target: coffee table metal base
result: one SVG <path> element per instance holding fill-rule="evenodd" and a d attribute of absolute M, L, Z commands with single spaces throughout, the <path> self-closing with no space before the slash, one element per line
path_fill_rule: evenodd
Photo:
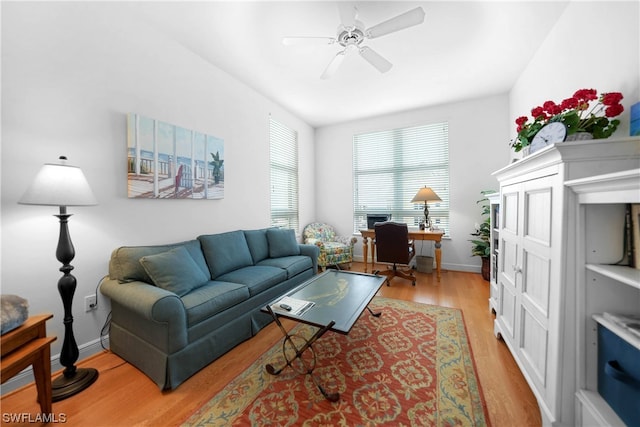
<path fill-rule="evenodd" d="M 266 307 L 285 337 L 283 341 L 283 355 L 286 361 L 285 365 L 278 369 L 271 364 L 267 364 L 265 368 L 268 373 L 272 375 L 278 375 L 288 366 L 300 373 L 309 375 L 324 397 L 331 402 L 335 402 L 339 400 L 339 393 L 327 393 L 312 373 L 315 368 L 316 360 L 315 353 L 312 347 L 313 343 L 334 326 L 335 322 L 333 321 L 318 330 L 311 338 L 307 339 L 298 335 L 291 335 L 284 327 L 277 316 L 273 311 L 270 306 Z M 302 357 L 307 350 L 311 351 L 313 358 L 311 363 Z M 301 363 L 302 370 L 295 369 L 294 362 L 297 360 Z M 295 342 L 294 338 L 302 340 L 302 346 L 298 347 Z M 289 345 L 293 353 L 293 358 L 288 352 L 287 345 Z"/>
<path fill-rule="evenodd" d="M 309 375 L 324 397 L 333 403 L 339 399 L 339 393 L 327 393 L 313 373 L 316 363 L 316 356 L 312 345 L 329 330 L 347 335 L 366 308 L 374 317 L 379 317 L 382 312 L 374 312 L 367 306 L 385 281 L 383 276 L 362 273 L 328 270 L 301 284 L 285 295 L 295 300 L 313 303 L 308 309 L 301 312 L 280 311 L 277 305 L 274 312 L 270 304 L 261 310 L 270 314 L 280 329 L 284 337 L 282 350 L 286 362 L 282 367 L 278 368 L 271 364 L 266 364 L 266 369 L 269 374 L 278 375 L 288 366 L 302 374 Z M 296 334 L 291 334 L 281 325 L 280 316 L 319 328 L 309 339 Z"/>

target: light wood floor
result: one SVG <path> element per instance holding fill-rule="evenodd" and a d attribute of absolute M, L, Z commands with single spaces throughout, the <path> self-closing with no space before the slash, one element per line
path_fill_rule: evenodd
<path fill-rule="evenodd" d="M 173 391 L 162 391 L 146 376 L 117 356 L 107 351 L 81 361 L 76 365 L 94 367 L 101 372 L 97 382 L 76 396 L 52 404 L 55 417 L 69 426 L 131 426 L 136 425 L 171 426 L 180 424 L 255 360 L 261 354 L 281 339 L 281 334 L 273 322 L 256 336 L 240 345 L 196 374 Z M 414 288 L 410 282 L 396 277 L 389 287 L 383 286 L 378 295 L 386 297 L 457 308 L 462 310 L 481 385 L 488 409 L 492 426 L 541 426 L 539 409 L 535 398 L 503 341 L 493 336 L 493 315 L 488 310 L 489 285 L 479 274 L 449 271 L 445 271 L 439 284 L 435 279 L 435 274 L 416 273 L 418 280 Z M 29 385 L 4 396 L 1 401 L 2 425 L 9 425 L 7 414 L 31 413 L 34 418 L 39 410 L 34 385 Z M 363 264 L 354 263 L 352 270 L 363 271 Z"/>

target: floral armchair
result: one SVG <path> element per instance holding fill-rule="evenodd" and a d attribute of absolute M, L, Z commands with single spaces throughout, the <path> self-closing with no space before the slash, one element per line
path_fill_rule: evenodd
<path fill-rule="evenodd" d="M 347 264 L 349 269 L 353 260 L 353 251 L 354 245 L 357 240 L 355 237 L 337 236 L 333 227 L 327 224 L 321 223 L 311 223 L 306 226 L 303 231 L 303 243 L 308 244 L 314 244 L 320 248 L 320 253 L 318 259 L 318 266 L 322 268 L 329 266 L 336 266 L 339 268 L 339 264 Z"/>

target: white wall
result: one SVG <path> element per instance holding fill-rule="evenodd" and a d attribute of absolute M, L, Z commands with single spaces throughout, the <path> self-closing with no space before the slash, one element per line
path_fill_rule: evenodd
<path fill-rule="evenodd" d="M 600 94 L 604 92 L 621 92 L 624 97 L 623 103 L 625 110 L 620 117 L 621 124 L 614 136 L 629 136 L 629 107 L 640 100 L 640 1 L 612 2 L 601 2 L 570 2 L 554 28 L 545 39 L 537 53 L 510 92 L 510 111 L 511 137 L 515 137 L 515 127 L 514 120 L 520 115 L 529 115 L 532 108 L 550 100 L 558 102 L 573 95 L 576 90 L 583 88 L 594 88 Z"/>
<path fill-rule="evenodd" d="M 93 293 L 100 278 L 106 274 L 111 251 L 121 245 L 154 244 L 191 239 L 200 234 L 270 226 L 268 114 L 299 132 L 300 154 L 300 221 L 305 224 L 315 218 L 313 139 L 313 129 L 278 106 L 148 26 L 127 16 L 122 4 L 83 2 L 61 3 L 2 2 L 2 251 L 1 292 L 28 298 L 30 313 L 53 312 L 54 318 L 48 322 L 48 333 L 59 336 L 52 348 L 52 355 L 59 353 L 64 334 L 62 305 L 56 284 L 61 275 L 55 253 L 58 236 L 57 207 L 21 206 L 17 202 L 43 163 L 55 161 L 61 153 L 82 168 L 100 204 L 94 207 L 71 208 L 70 231 L 76 251 L 73 274 L 79 279 L 73 306 L 75 337 L 81 349 L 91 343 L 97 349 L 96 339 L 109 311 L 108 303 L 100 295 L 98 311 L 84 313 L 84 297 Z M 127 198 L 127 172 L 126 113 L 134 112 L 225 139 L 225 197 L 221 200 L 140 200 Z"/>
<path fill-rule="evenodd" d="M 352 138 L 354 134 L 447 121 L 449 126 L 451 238 L 442 243 L 443 268 L 466 271 L 480 271 L 480 257 L 471 257 L 470 233 L 474 231 L 474 224 L 481 221 L 481 208 L 476 202 L 480 199 L 482 190 L 498 190 L 497 181 L 491 176 L 492 172 L 505 166 L 509 160 L 508 98 L 506 94 L 378 117 L 319 128 L 316 132 L 316 219 L 333 225 L 341 235 L 352 235 L 353 228 Z M 362 258 L 361 236 L 356 232 L 359 241 L 356 245 L 356 256 Z M 425 243 L 425 255 L 432 254 L 430 243 Z M 420 255 L 420 242 L 416 248 Z"/>

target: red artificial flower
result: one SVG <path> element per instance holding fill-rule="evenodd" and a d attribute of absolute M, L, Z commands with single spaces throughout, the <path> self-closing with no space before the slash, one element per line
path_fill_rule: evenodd
<path fill-rule="evenodd" d="M 624 111 L 624 107 L 620 104 L 615 104 L 608 106 L 605 110 L 605 116 L 608 117 L 614 117 L 620 114 Z"/>
<path fill-rule="evenodd" d="M 534 108 L 531 111 L 532 116 L 535 118 L 537 118 L 541 116 L 545 117 L 544 108 L 539 106 Z"/>
<path fill-rule="evenodd" d="M 528 119 L 527 116 L 519 116 L 515 121 L 516 124 L 520 126 L 522 126 L 526 123 Z"/>
<path fill-rule="evenodd" d="M 602 95 L 601 100 L 602 104 L 608 106 L 612 106 L 620 103 L 620 102 L 623 98 L 622 94 L 618 92 L 609 92 L 611 93 L 606 93 Z"/>
<path fill-rule="evenodd" d="M 552 101 L 546 101 L 543 105 L 543 110 L 551 116 L 558 114 L 562 111 L 562 108 L 554 102 Z"/>
<path fill-rule="evenodd" d="M 587 102 L 580 102 L 580 100 L 576 108 L 577 110 L 582 111 L 587 110 L 589 106 L 589 103 Z"/>
<path fill-rule="evenodd" d="M 579 100 L 585 101 L 589 101 L 597 99 L 597 91 L 594 89 L 579 89 L 574 93 L 573 97 L 577 98 Z"/>
<path fill-rule="evenodd" d="M 579 102 L 577 98 L 573 97 L 562 100 L 561 107 L 564 110 L 577 108 L 579 104 Z"/>

